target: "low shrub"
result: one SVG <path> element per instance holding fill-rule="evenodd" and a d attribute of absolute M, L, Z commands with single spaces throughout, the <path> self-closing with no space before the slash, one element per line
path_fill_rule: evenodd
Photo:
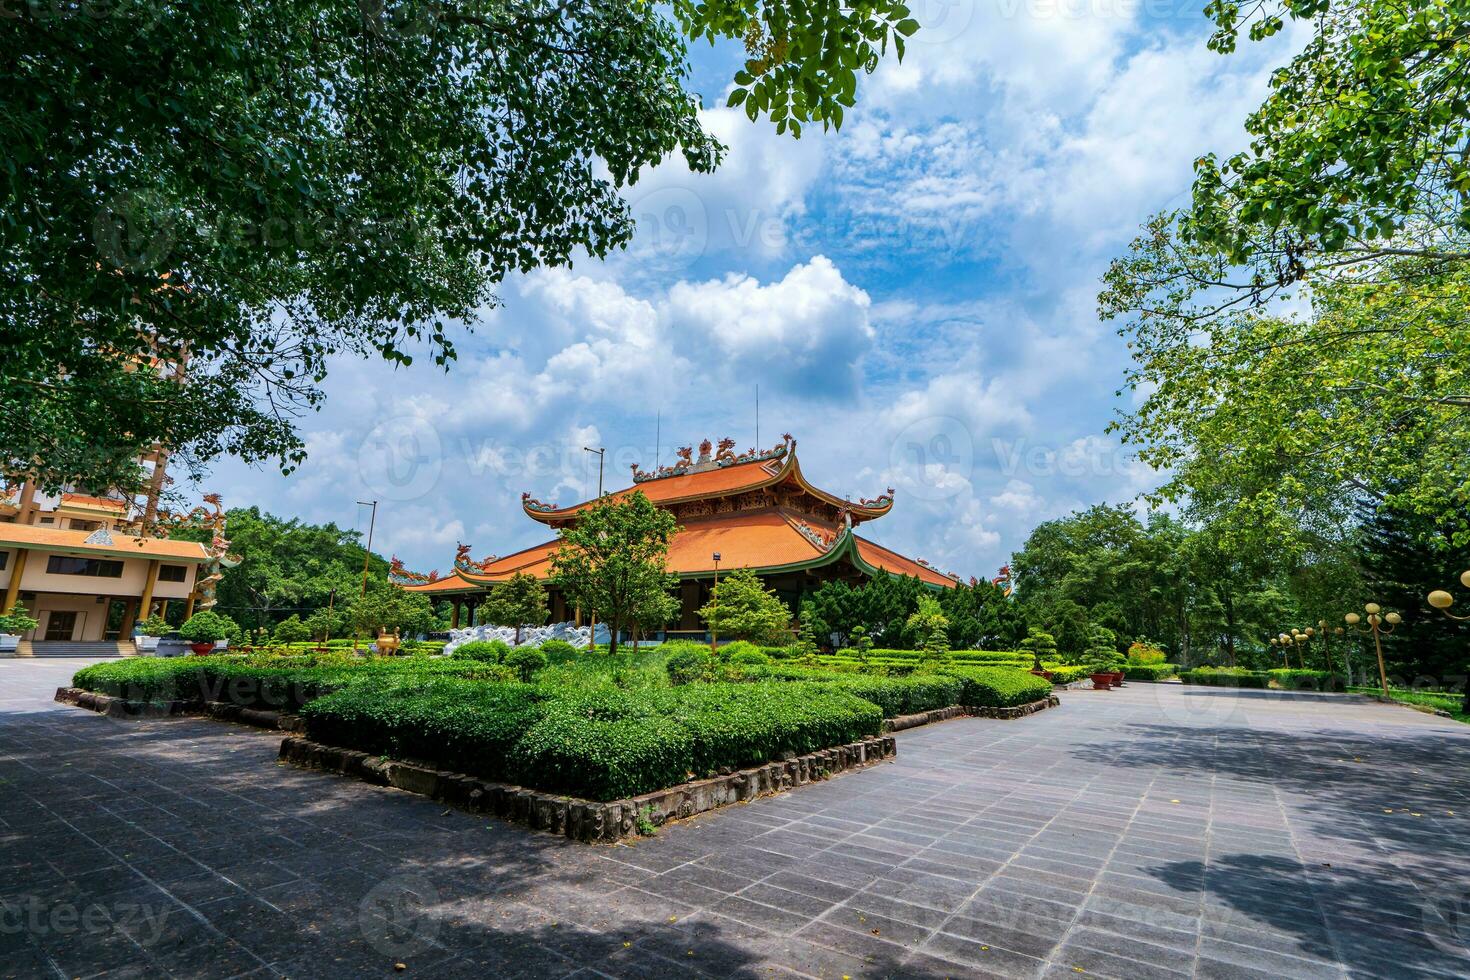
<path fill-rule="evenodd" d="M 530 682 L 538 672 L 548 666 L 548 656 L 537 647 L 523 646 L 511 649 L 504 657 L 503 665 L 516 674 L 521 681 Z"/>
<path fill-rule="evenodd" d="M 474 640 L 463 643 L 456 647 L 450 654 L 450 658 L 465 660 L 474 660 L 492 663 L 503 663 L 512 649 L 506 642 L 498 640 Z"/>
<path fill-rule="evenodd" d="M 1145 640 L 1138 640 L 1130 645 L 1127 652 L 1127 660 L 1132 664 L 1152 665 L 1163 664 L 1166 658 L 1166 652 Z"/>
<path fill-rule="evenodd" d="M 1125 678 L 1130 680 L 1157 681 L 1173 677 L 1177 669 L 1176 665 L 1164 663 L 1141 663 L 1129 661 L 1123 667 Z"/>
<path fill-rule="evenodd" d="M 1051 694 L 1052 684 L 1044 678 L 1017 668 L 1007 667 L 977 667 L 956 666 L 945 669 L 944 673 L 963 681 L 960 703 L 972 707 L 1013 707 L 1045 699 Z"/>
<path fill-rule="evenodd" d="M 727 656 L 728 663 L 738 666 L 762 665 L 770 663 L 771 658 L 760 650 L 754 648 L 746 650 L 741 650 Z"/>
<path fill-rule="evenodd" d="M 543 685 L 497 685 L 440 678 L 430 682 L 352 686 L 320 698 L 302 710 L 309 738 L 379 754 L 409 758 L 453 770 L 541 789 L 603 800 L 637 795 L 729 769 L 763 764 L 788 752 L 802 754 L 879 733 L 882 715 L 876 706 L 848 692 L 818 685 L 783 683 L 690 686 L 676 689 L 568 691 Z"/>
<path fill-rule="evenodd" d="M 1247 670 L 1243 668 L 1217 668 L 1205 666 L 1184 671 L 1178 675 L 1183 683 L 1213 686 L 1261 689 L 1268 688 L 1269 676 L 1266 672 Z"/>
<path fill-rule="evenodd" d="M 761 648 L 755 644 L 745 640 L 737 640 L 717 647 L 717 655 L 722 659 L 733 661 L 738 657 L 751 653 L 760 653 Z"/>
<path fill-rule="evenodd" d="M 552 638 L 544 641 L 539 647 L 540 651 L 547 657 L 550 662 L 558 662 L 575 658 L 578 653 L 577 649 L 568 641 Z"/>
<path fill-rule="evenodd" d="M 1322 670 L 1294 669 L 1283 669 L 1279 668 L 1268 671 L 1270 681 L 1272 686 L 1287 690 L 1345 691 L 1347 687 L 1346 676 Z"/>
<path fill-rule="evenodd" d="M 1052 674 L 1052 683 L 1057 684 L 1068 684 L 1089 676 L 1090 668 L 1080 665 L 1046 664 L 1045 669 Z"/>
<path fill-rule="evenodd" d="M 713 673 L 716 661 L 708 648 L 693 644 L 678 644 L 678 648 L 667 657 L 664 663 L 670 682 L 675 685 L 683 685 L 709 679 Z M 666 647 L 676 645 L 667 643 Z"/>

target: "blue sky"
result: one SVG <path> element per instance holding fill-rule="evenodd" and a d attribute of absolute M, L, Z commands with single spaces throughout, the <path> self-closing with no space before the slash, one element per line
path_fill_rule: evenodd
<path fill-rule="evenodd" d="M 1204 49 L 1209 27 L 1193 4 L 1161 0 L 926 0 L 913 8 L 922 25 L 902 66 L 890 60 L 866 80 L 840 134 L 808 131 L 798 142 L 722 107 L 705 110 L 705 122 L 730 148 L 719 173 L 692 176 L 677 161 L 658 168 L 626 192 L 640 226 L 627 252 L 505 282 L 502 305 L 458 341 L 459 360 L 450 371 L 343 360 L 332 368 L 325 410 L 302 421 L 312 458 L 292 477 L 224 462 L 207 481 L 231 506 L 256 504 L 275 513 L 366 528 L 355 500 L 380 500 L 376 547 L 419 569 L 448 569 L 457 541 L 501 556 L 547 536 L 520 512 L 521 492 L 564 504 L 595 493 L 596 464 L 580 447 L 607 446 L 609 488 L 627 485 L 629 463 L 653 464 L 657 415 L 664 463 L 675 447 L 730 435 L 742 449 L 756 442 L 755 387 L 760 384 L 760 443 L 793 433 L 807 475 L 836 492 L 867 496 L 896 487 L 894 512 L 869 530 L 879 542 L 963 575 L 991 576 L 1038 522 L 1099 501 L 1125 502 L 1157 480 L 1105 434 L 1127 359 L 1123 341 L 1094 315 L 1098 277 L 1150 213 L 1185 201 L 1194 157 L 1243 146 L 1242 121 L 1262 97 L 1270 69 L 1289 58 L 1299 37 L 1283 36 L 1225 59 Z M 740 51 L 695 46 L 694 81 L 708 107 L 719 105 Z"/>

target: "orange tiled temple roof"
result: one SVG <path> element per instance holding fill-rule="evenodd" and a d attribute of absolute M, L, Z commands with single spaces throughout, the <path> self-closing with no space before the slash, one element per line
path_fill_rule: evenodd
<path fill-rule="evenodd" d="M 770 572 L 816 567 L 844 559 L 870 574 L 885 573 L 916 577 L 932 587 L 951 587 L 959 581 L 920 561 L 913 560 L 853 534 L 854 525 L 885 515 L 893 505 L 892 490 L 872 500 L 850 501 L 817 488 L 802 476 L 793 441 L 788 435 L 780 447 L 742 457 L 725 454 L 723 465 L 710 456 L 707 442 L 697 464 L 686 450 L 681 461 L 654 474 L 635 473 L 635 483 L 605 496 L 616 501 L 639 491 L 659 506 L 677 510 L 690 504 L 773 489 L 768 505 L 762 499 L 716 513 L 698 509 L 680 519 L 680 529 L 670 543 L 667 566 L 670 572 L 687 577 L 704 577 L 713 571 L 712 554 L 720 552 L 722 569 L 749 568 Z M 559 540 L 553 539 L 474 567 L 457 566 L 452 575 L 430 583 L 404 586 L 411 591 L 433 594 L 468 591 L 502 582 L 520 572 L 547 579 Z M 560 508 L 533 499 L 523 494 L 523 510 L 534 519 L 553 526 L 566 525 L 595 500 Z M 781 505 L 782 494 L 804 505 L 797 509 Z"/>

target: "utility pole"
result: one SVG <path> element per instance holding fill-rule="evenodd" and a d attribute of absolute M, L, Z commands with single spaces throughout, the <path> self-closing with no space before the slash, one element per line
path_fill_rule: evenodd
<path fill-rule="evenodd" d="M 714 582 L 711 593 L 711 615 L 710 619 L 711 635 L 711 652 L 714 656 L 717 652 L 717 630 L 718 614 L 717 607 L 718 597 L 717 593 L 718 585 L 718 572 L 721 555 L 718 551 L 712 555 L 714 566 Z"/>
<path fill-rule="evenodd" d="M 369 533 L 365 550 L 360 596 L 365 597 L 366 593 L 371 552 L 375 523 L 377 500 L 369 502 L 357 501 L 358 506 L 371 506 Z M 359 637 L 358 626 L 354 623 L 354 652 L 357 652 Z"/>
<path fill-rule="evenodd" d="M 584 451 L 598 455 L 599 459 L 598 498 L 600 499 L 603 494 L 603 475 L 605 452 L 605 448 L 599 448 L 595 449 L 587 447 L 583 447 Z"/>

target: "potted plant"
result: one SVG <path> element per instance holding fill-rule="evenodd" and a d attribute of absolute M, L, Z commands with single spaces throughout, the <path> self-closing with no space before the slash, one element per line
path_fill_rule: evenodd
<path fill-rule="evenodd" d="M 136 650 L 140 653 L 156 653 L 160 638 L 172 629 L 162 615 L 153 615 L 138 624 L 134 642 Z"/>
<path fill-rule="evenodd" d="M 206 610 L 195 614 L 180 627 L 179 632 L 181 638 L 189 642 L 194 653 L 198 655 L 205 655 L 213 651 L 219 642 L 227 640 L 236 630 L 235 624 L 226 617 Z"/>
<path fill-rule="evenodd" d="M 1109 664 L 1094 664 L 1088 667 L 1095 690 L 1108 690 L 1112 685 L 1114 676 Z"/>
<path fill-rule="evenodd" d="M 24 606 L 18 603 L 8 613 L 0 614 L 0 654 L 13 654 L 18 648 L 22 635 L 33 630 L 39 625 L 38 621 L 30 616 Z"/>

